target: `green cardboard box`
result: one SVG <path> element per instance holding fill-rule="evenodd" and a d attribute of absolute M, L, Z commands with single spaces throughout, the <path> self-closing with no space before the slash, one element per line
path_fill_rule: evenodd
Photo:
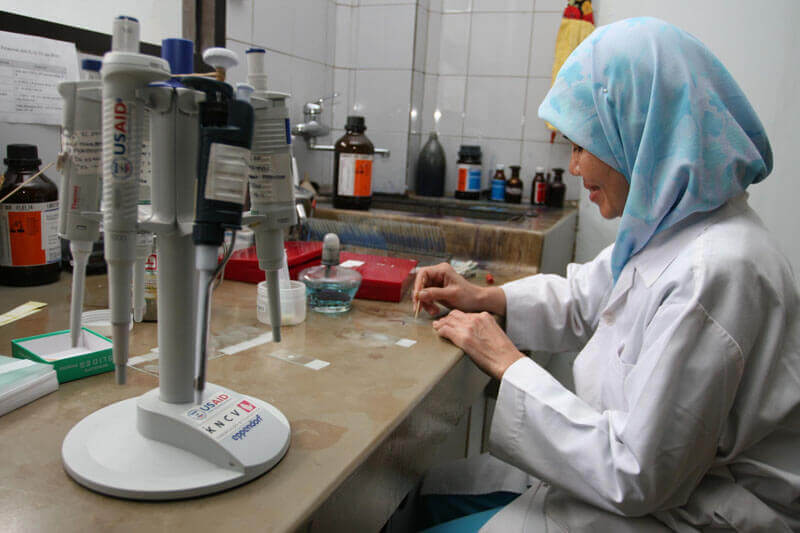
<path fill-rule="evenodd" d="M 12 340 L 12 354 L 14 358 L 28 359 L 52 365 L 56 371 L 59 384 L 89 376 L 114 370 L 114 364 L 112 356 L 112 341 L 105 337 L 87 328 L 82 328 L 81 336 L 77 347 L 71 347 L 70 331 L 66 330 Z"/>

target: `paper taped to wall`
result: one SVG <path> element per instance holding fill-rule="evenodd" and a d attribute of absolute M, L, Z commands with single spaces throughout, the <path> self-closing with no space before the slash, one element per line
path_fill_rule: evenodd
<path fill-rule="evenodd" d="M 57 85 L 63 81 L 75 81 L 79 79 L 77 52 L 74 44 L 50 39 L 0 31 L 0 122 L 23 123 L 53 125 L 61 125 L 62 99 L 57 90 Z"/>

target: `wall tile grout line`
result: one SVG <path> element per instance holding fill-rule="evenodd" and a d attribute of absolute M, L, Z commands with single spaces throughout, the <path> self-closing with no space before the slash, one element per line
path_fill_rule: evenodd
<path fill-rule="evenodd" d="M 528 121 L 528 110 L 529 102 L 528 102 L 530 82 L 531 58 L 532 53 L 533 37 L 535 21 L 535 12 L 531 14 L 529 44 L 527 52 L 526 79 L 522 117 L 521 132 L 521 139 L 519 151 L 519 159 L 521 164 L 523 157 L 525 133 L 525 129 Z M 534 1 L 534 9 L 535 7 L 535 0 Z"/>
<path fill-rule="evenodd" d="M 417 46 L 418 33 L 420 29 L 418 24 L 420 16 L 420 3 L 415 1 L 414 24 L 414 29 L 412 39 L 411 85 L 409 93 L 409 108 L 414 110 L 415 92 L 415 74 L 414 67 L 419 59 L 416 52 L 421 52 Z M 413 120 L 410 112 L 407 118 L 406 145 L 407 149 L 406 160 L 405 185 L 406 191 L 414 189 L 410 182 L 414 181 L 411 176 L 409 170 L 413 165 L 409 165 L 409 160 L 411 156 L 410 149 L 412 142 L 413 128 Z M 416 110 L 416 117 L 421 123 L 424 106 L 424 101 L 422 101 L 420 108 Z M 427 56 L 427 39 L 426 37 L 424 55 Z M 423 76 L 422 91 L 424 100 L 424 74 Z"/>
<path fill-rule="evenodd" d="M 248 42 L 233 38 L 226 37 L 226 41 L 230 41 L 253 48 L 261 48 L 267 51 L 285 56 L 292 59 L 297 59 L 307 61 L 324 67 L 335 68 L 335 65 L 330 64 L 306 57 L 292 54 L 252 42 Z"/>
<path fill-rule="evenodd" d="M 250 29 L 249 37 L 250 41 L 254 41 L 255 21 L 255 1 L 251 2 Z M 227 39 L 227 34 L 226 37 Z"/>
<path fill-rule="evenodd" d="M 472 45 L 473 16 L 472 16 L 471 9 L 468 16 L 467 45 L 467 52 L 464 87 L 464 94 L 462 108 L 461 135 L 463 140 L 465 129 L 469 86 L 470 68 Z"/>

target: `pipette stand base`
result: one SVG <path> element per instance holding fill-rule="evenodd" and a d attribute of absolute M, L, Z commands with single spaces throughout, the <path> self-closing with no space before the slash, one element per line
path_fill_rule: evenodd
<path fill-rule="evenodd" d="M 71 429 L 63 442 L 62 456 L 66 471 L 78 483 L 92 490 L 112 496 L 140 500 L 172 500 L 207 495 L 243 484 L 268 471 L 280 461 L 289 447 L 290 427 L 287 419 L 280 411 L 270 404 L 209 383 L 202 404 L 169 404 L 158 399 L 158 388 L 138 397 L 117 402 L 89 415 Z"/>

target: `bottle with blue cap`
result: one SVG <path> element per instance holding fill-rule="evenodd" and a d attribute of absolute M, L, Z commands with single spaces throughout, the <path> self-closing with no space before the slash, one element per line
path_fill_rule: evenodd
<path fill-rule="evenodd" d="M 503 202 L 505 199 L 505 193 L 506 179 L 504 169 L 505 168 L 503 164 L 497 164 L 496 169 L 491 184 L 491 188 L 490 199 L 493 201 L 498 201 Z"/>

